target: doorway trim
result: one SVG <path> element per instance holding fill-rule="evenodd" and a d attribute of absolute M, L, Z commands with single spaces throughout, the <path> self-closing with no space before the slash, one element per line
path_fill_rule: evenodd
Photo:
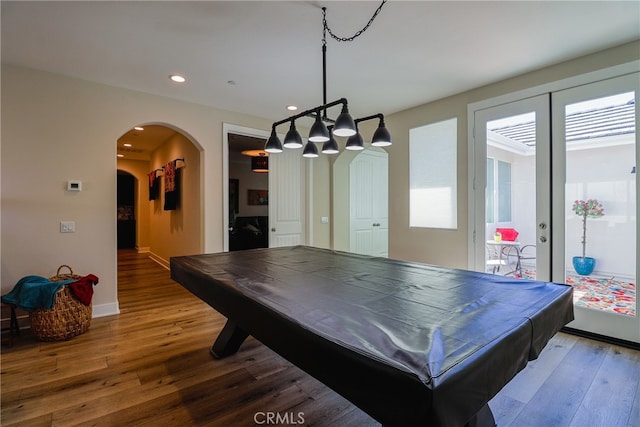
<path fill-rule="evenodd" d="M 222 205 L 223 213 L 222 218 L 223 252 L 229 252 L 229 235 L 228 231 L 229 217 L 229 190 L 228 186 L 229 178 L 229 139 L 228 135 L 231 133 L 246 136 L 267 139 L 271 133 L 262 130 L 223 122 L 222 135 L 223 140 L 222 149 L 223 160 L 222 165 L 222 187 L 223 201 Z"/>

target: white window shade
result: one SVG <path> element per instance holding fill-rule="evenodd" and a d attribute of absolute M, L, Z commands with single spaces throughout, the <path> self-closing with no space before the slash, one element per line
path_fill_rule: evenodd
<path fill-rule="evenodd" d="M 457 118 L 447 120 L 410 129 L 409 141 L 410 169 L 410 227 L 457 229 Z"/>

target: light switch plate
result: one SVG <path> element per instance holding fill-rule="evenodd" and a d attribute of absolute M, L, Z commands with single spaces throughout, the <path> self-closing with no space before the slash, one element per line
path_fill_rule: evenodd
<path fill-rule="evenodd" d="M 60 224 L 60 232 L 63 233 L 71 233 L 75 232 L 75 221 L 61 221 Z"/>

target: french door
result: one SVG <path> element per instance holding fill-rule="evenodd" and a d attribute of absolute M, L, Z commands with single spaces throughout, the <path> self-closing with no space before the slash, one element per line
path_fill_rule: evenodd
<path fill-rule="evenodd" d="M 474 165 L 475 181 L 473 203 L 474 228 L 473 265 L 476 270 L 493 272 L 519 279 L 529 279 L 567 283 L 573 287 L 575 320 L 568 327 L 640 343 L 640 325 L 636 292 L 639 231 L 637 214 L 638 176 L 635 172 L 639 157 L 637 127 L 640 116 L 637 105 L 639 73 L 626 75 L 474 111 Z M 498 260 L 489 257 L 490 253 L 498 254 Z"/>
<path fill-rule="evenodd" d="M 475 184 L 478 195 L 475 208 L 476 226 L 476 269 L 484 272 L 489 265 L 493 269 L 489 254 L 494 252 L 502 263 L 497 273 L 548 281 L 551 277 L 551 252 L 550 229 L 551 211 L 549 177 L 551 173 L 550 163 L 550 116 L 548 95 L 538 96 L 485 109 L 476 112 L 475 140 L 483 143 L 476 144 L 476 173 Z M 496 237 L 499 232 L 505 236 Z"/>

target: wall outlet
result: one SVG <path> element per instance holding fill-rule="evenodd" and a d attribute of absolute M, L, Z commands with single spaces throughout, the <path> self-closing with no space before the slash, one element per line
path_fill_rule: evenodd
<path fill-rule="evenodd" d="M 61 221 L 60 224 L 60 232 L 63 233 L 72 233 L 76 231 L 75 228 L 75 221 Z"/>
<path fill-rule="evenodd" d="M 321 217 L 321 223 L 324 224 L 328 224 L 329 222 L 329 217 Z"/>

